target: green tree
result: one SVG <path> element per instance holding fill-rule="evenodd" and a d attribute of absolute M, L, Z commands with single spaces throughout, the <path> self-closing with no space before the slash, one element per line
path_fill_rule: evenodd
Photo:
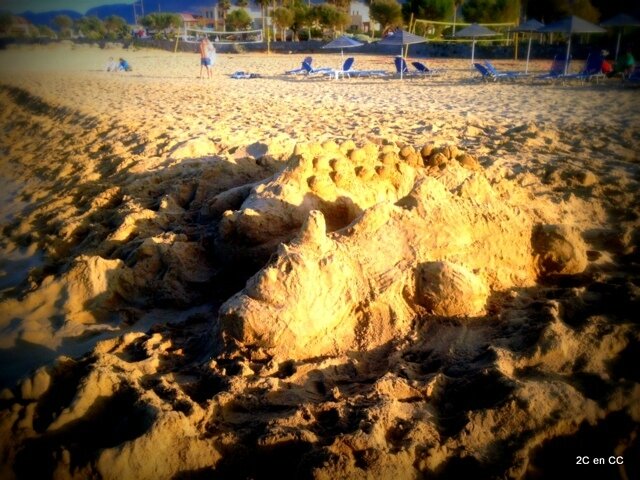
<path fill-rule="evenodd" d="M 467 0 L 462 6 L 462 12 L 465 20 L 472 22 L 503 22 L 514 21 L 518 19 L 520 15 L 520 0 Z"/>
<path fill-rule="evenodd" d="M 39 25 L 38 27 L 37 25 L 38 32 L 38 36 L 42 37 L 51 38 L 56 38 L 56 34 L 53 29 L 45 25 Z"/>
<path fill-rule="evenodd" d="M 285 30 L 293 24 L 295 16 L 293 11 L 289 8 L 283 7 L 277 7 L 272 13 L 272 20 L 276 27 L 276 28 L 280 29 L 282 33 L 281 37 L 284 41 L 286 39 Z"/>
<path fill-rule="evenodd" d="M 127 23 L 125 19 L 119 16 L 115 15 L 111 15 L 104 20 L 104 24 L 108 37 L 112 39 L 123 38 L 129 35 L 129 28 Z"/>
<path fill-rule="evenodd" d="M 350 16 L 333 5 L 329 4 L 319 4 L 311 7 L 310 15 L 314 23 L 323 28 L 332 30 L 333 34 L 337 30 L 344 29 L 351 21 Z"/>
<path fill-rule="evenodd" d="M 406 18 L 409 18 L 411 13 L 413 13 L 414 17 L 419 19 L 438 20 L 442 20 L 448 17 L 453 10 L 454 0 L 408 0 L 402 7 L 402 11 Z"/>
<path fill-rule="evenodd" d="M 7 33 L 9 32 L 13 24 L 13 15 L 8 12 L 0 12 L 0 32 Z"/>
<path fill-rule="evenodd" d="M 266 33 L 266 19 L 268 15 L 268 8 L 273 4 L 273 0 L 256 0 L 258 4 L 259 4 L 261 8 L 262 26 L 263 33 L 267 34 Z"/>
<path fill-rule="evenodd" d="M 599 17 L 600 13 L 589 0 L 530 0 L 526 2 L 525 10 L 528 17 L 540 19 L 546 23 L 552 22 L 568 15 L 576 15 L 592 22 L 597 22 Z"/>
<path fill-rule="evenodd" d="M 141 25 L 156 32 L 156 34 L 161 33 L 166 37 L 168 32 L 180 28 L 182 21 L 181 17 L 179 15 L 171 13 L 153 13 L 144 16 L 140 21 Z"/>
<path fill-rule="evenodd" d="M 396 0 L 373 0 L 369 7 L 370 18 L 379 23 L 384 31 L 391 27 L 402 25 L 402 11 L 401 7 Z"/>
<path fill-rule="evenodd" d="M 294 16 L 292 24 L 288 27 L 294 32 L 294 37 L 298 38 L 299 33 L 303 28 L 310 27 L 312 23 L 309 7 L 305 4 L 299 1 L 292 7 L 292 9 Z"/>
<path fill-rule="evenodd" d="M 226 31 L 226 23 L 227 15 L 231 7 L 231 1 L 229 0 L 219 0 L 218 5 L 218 9 L 221 14 L 223 21 L 223 30 Z"/>
<path fill-rule="evenodd" d="M 71 31 L 73 26 L 73 22 L 72 18 L 67 15 L 58 15 L 53 19 L 53 23 L 57 28 L 60 33 L 60 36 L 64 38 L 69 38 L 71 35 Z"/>
<path fill-rule="evenodd" d="M 568 15 L 575 15 L 583 18 L 589 21 L 594 22 L 598 22 L 600 17 L 600 13 L 592 4 L 589 0 L 565 0 L 563 8 L 564 12 Z"/>
<path fill-rule="evenodd" d="M 249 5 L 249 1 L 247 0 L 236 0 L 236 5 L 241 8 L 245 8 Z"/>
<path fill-rule="evenodd" d="M 75 22 L 78 30 L 86 37 L 90 39 L 96 40 L 103 39 L 105 35 L 106 31 L 105 27 L 103 23 L 98 17 L 94 16 L 86 16 L 80 18 Z"/>
<path fill-rule="evenodd" d="M 352 0 L 327 0 L 327 3 L 334 5 L 337 9 L 348 13 L 350 7 L 351 1 Z"/>
<path fill-rule="evenodd" d="M 227 15 L 226 20 L 226 26 L 233 31 L 244 30 L 248 28 L 251 24 L 252 20 L 248 12 L 244 8 L 240 8 L 232 11 Z"/>

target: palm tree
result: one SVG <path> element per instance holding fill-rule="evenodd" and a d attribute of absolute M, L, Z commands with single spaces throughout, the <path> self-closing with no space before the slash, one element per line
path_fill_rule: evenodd
<path fill-rule="evenodd" d="M 226 31 L 226 21 L 227 13 L 231 7 L 231 3 L 230 0 L 219 0 L 218 4 L 218 8 L 219 10 L 222 14 L 223 24 L 223 31 Z"/>
<path fill-rule="evenodd" d="M 457 12 L 460 6 L 463 2 L 463 0 L 454 0 L 453 5 L 454 3 L 453 22 L 453 26 L 452 33 L 455 37 L 456 30 Z"/>
<path fill-rule="evenodd" d="M 262 26 L 263 34 L 266 34 L 266 14 L 268 6 L 271 2 L 271 0 L 256 0 L 258 4 L 259 4 L 261 8 Z"/>

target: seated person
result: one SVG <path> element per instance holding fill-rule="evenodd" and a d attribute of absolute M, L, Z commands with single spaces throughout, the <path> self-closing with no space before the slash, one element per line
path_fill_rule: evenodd
<path fill-rule="evenodd" d="M 602 50 L 601 53 L 602 59 L 601 70 L 604 75 L 608 77 L 609 77 L 613 74 L 614 70 L 613 64 L 607 58 L 609 54 L 610 53 L 606 50 Z"/>
<path fill-rule="evenodd" d="M 122 71 L 131 71 L 132 69 L 128 62 L 125 59 L 121 58 L 119 60 L 119 70 Z"/>
<path fill-rule="evenodd" d="M 628 48 L 625 53 L 620 57 L 616 63 L 615 68 L 615 72 L 622 74 L 623 78 L 629 76 L 635 67 L 635 60 L 632 54 L 630 49 Z"/>
<path fill-rule="evenodd" d="M 119 63 L 115 61 L 113 57 L 110 57 L 106 65 L 106 71 L 110 72 L 114 72 L 118 70 L 119 68 Z"/>

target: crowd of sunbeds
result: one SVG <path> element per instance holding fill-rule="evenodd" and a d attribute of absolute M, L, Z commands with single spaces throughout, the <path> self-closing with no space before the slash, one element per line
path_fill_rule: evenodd
<path fill-rule="evenodd" d="M 564 82 L 574 80 L 581 82 L 598 81 L 607 77 L 620 77 L 625 83 L 640 84 L 640 65 L 636 66 L 633 57 L 629 51 L 613 66 L 605 57 L 606 52 L 590 53 L 583 66 L 576 72 L 571 72 L 571 60 L 559 55 L 554 58 L 548 72 L 536 74 L 514 71 L 499 71 L 490 61 L 478 62 L 473 62 L 474 79 L 489 82 L 504 80 L 512 81 L 522 79 Z M 347 77 L 390 77 L 394 76 L 413 77 L 435 76 L 446 74 L 446 69 L 434 69 L 427 66 L 425 62 L 416 61 L 408 62 L 405 58 L 398 56 L 394 58 L 395 72 L 382 70 L 359 70 L 355 68 L 355 57 L 349 57 L 345 60 L 341 68 L 336 69 L 327 67 L 313 67 L 313 58 L 309 56 L 303 59 L 300 67 L 285 72 L 286 75 L 322 76 L 337 79 Z"/>

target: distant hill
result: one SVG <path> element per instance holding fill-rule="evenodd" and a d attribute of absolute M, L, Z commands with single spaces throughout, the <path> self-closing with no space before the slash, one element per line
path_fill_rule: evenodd
<path fill-rule="evenodd" d="M 92 8 L 87 11 L 86 16 L 96 16 L 101 19 L 104 19 L 112 15 L 116 15 L 122 17 L 130 24 L 134 24 L 134 18 L 133 9 L 132 5 L 128 4 L 115 4 L 113 5 L 105 5 Z"/>
<path fill-rule="evenodd" d="M 29 11 L 24 12 L 18 15 L 24 18 L 34 25 L 42 25 L 53 26 L 53 20 L 56 16 L 61 15 L 66 15 L 74 20 L 83 16 L 79 13 L 71 10 L 56 10 L 54 11 L 36 13 Z"/>
<path fill-rule="evenodd" d="M 144 6 L 144 13 L 147 14 L 158 12 L 169 12 L 174 13 L 193 12 L 197 12 L 203 2 L 195 2 L 180 0 L 147 0 L 143 2 Z M 117 15 L 126 19 L 128 23 L 132 24 L 134 22 L 133 7 L 131 4 L 110 4 L 92 8 L 86 12 L 86 16 L 93 15 L 103 19 L 111 15 Z"/>
<path fill-rule="evenodd" d="M 189 12 L 196 13 L 203 4 L 202 0 L 198 1 L 180 0 L 143 0 L 145 14 L 157 12 L 171 12 L 176 13 Z M 130 24 L 134 23 L 133 6 L 130 4 L 106 4 L 106 5 L 95 7 L 87 11 L 86 16 L 95 15 L 102 20 L 111 15 L 117 15 L 122 17 Z M 70 10 L 57 10 L 53 11 L 37 13 L 29 11 L 17 14 L 30 22 L 37 25 L 53 25 L 52 20 L 59 15 L 67 15 L 74 20 L 83 16 L 78 12 Z"/>

